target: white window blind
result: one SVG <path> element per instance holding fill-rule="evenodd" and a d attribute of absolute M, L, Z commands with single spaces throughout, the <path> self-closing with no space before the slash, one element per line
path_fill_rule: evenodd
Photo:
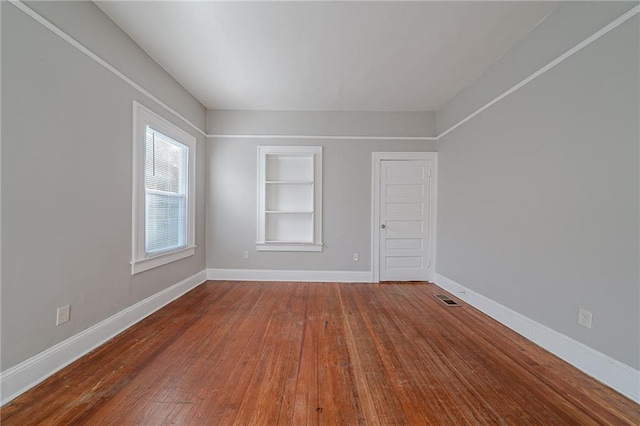
<path fill-rule="evenodd" d="M 186 216 L 187 167 L 188 147 L 153 129 L 146 125 L 145 152 L 145 237 L 147 256 L 185 247 L 187 239 Z"/>

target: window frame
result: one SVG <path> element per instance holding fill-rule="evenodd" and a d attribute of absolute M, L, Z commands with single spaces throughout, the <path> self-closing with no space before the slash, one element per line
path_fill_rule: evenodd
<path fill-rule="evenodd" d="M 131 271 L 132 275 L 142 272 L 191 256 L 195 254 L 195 179 L 196 138 L 134 100 L 133 105 L 133 170 L 132 225 L 132 250 Z M 185 231 L 185 245 L 176 249 L 150 255 L 146 254 L 146 205 L 145 160 L 146 131 L 147 126 L 187 147 L 187 158 L 185 218 L 186 222 Z"/>

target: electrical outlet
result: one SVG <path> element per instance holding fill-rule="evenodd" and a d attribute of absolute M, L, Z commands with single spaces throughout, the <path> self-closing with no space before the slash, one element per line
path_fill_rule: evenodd
<path fill-rule="evenodd" d="M 244 251 L 243 256 L 244 259 L 249 259 L 249 251 Z"/>
<path fill-rule="evenodd" d="M 592 312 L 580 308 L 579 310 L 578 317 L 578 323 L 583 326 L 587 328 L 591 329 L 592 326 L 593 314 Z"/>
<path fill-rule="evenodd" d="M 358 253 L 354 253 L 353 256 L 353 260 L 354 262 L 358 262 L 359 260 L 359 255 Z"/>
<path fill-rule="evenodd" d="M 70 305 L 66 305 L 57 309 L 57 313 L 56 326 L 58 326 L 69 321 L 70 319 Z"/>

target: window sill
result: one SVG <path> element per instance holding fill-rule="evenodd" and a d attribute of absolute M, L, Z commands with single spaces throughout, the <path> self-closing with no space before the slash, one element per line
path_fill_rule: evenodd
<path fill-rule="evenodd" d="M 256 243 L 256 251 L 289 251 L 306 252 L 310 251 L 315 252 L 319 252 L 323 250 L 323 244 L 305 243 L 294 243 L 284 242 L 280 243 L 272 242 L 266 243 Z"/>
<path fill-rule="evenodd" d="M 135 260 L 131 262 L 131 270 L 132 275 L 152 269 L 193 255 L 197 246 L 193 245 L 178 250 L 165 253 L 151 257 Z"/>

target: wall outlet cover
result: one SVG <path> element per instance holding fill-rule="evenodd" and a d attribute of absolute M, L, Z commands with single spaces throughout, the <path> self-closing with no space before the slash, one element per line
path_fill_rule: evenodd
<path fill-rule="evenodd" d="M 578 317 L 578 323 L 583 326 L 590 329 L 592 327 L 593 313 L 584 309 L 580 308 L 579 310 Z"/>
<path fill-rule="evenodd" d="M 70 319 L 70 305 L 66 305 L 57 309 L 57 313 L 56 326 L 58 326 L 69 321 Z"/>

